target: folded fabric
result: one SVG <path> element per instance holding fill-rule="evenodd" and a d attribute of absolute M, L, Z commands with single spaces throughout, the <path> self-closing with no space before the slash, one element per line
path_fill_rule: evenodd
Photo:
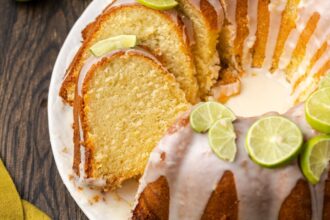
<path fill-rule="evenodd" d="M 46 214 L 41 211 L 36 207 L 30 203 L 24 200 L 22 200 L 22 202 L 24 213 L 24 219 L 27 220 L 48 220 L 50 219 Z"/>
<path fill-rule="evenodd" d="M 0 160 L 0 219 L 11 220 L 21 220 L 25 219 L 30 220 L 46 220 L 51 219 L 47 215 L 31 204 L 26 201 L 21 199 L 12 180 L 1 159 Z"/>

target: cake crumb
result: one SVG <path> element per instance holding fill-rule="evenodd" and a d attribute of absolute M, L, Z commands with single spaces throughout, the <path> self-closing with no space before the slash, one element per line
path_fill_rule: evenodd
<path fill-rule="evenodd" d="M 166 153 L 164 152 L 162 152 L 160 156 L 160 157 L 163 162 L 166 158 Z"/>
<path fill-rule="evenodd" d="M 95 195 L 93 198 L 93 200 L 95 203 L 99 202 L 100 198 L 100 196 L 99 195 Z"/>
<path fill-rule="evenodd" d="M 62 149 L 62 153 L 66 153 L 65 154 L 69 153 L 69 151 L 67 147 L 65 147 Z"/>

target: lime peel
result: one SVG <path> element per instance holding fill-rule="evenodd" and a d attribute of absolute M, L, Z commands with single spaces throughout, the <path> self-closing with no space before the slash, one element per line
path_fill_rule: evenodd
<path fill-rule="evenodd" d="M 90 49 L 91 53 L 96 57 L 100 57 L 112 51 L 122 49 L 131 48 L 136 46 L 137 42 L 137 37 L 134 35 L 120 35 L 112 37 L 96 42 Z"/>
<path fill-rule="evenodd" d="M 168 10 L 173 8 L 177 6 L 178 4 L 178 2 L 174 0 L 136 0 L 136 1 L 145 6 L 156 10 Z"/>

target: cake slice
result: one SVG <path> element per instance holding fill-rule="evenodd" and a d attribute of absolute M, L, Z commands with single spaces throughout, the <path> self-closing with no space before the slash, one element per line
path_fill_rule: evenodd
<path fill-rule="evenodd" d="M 74 169 L 81 177 L 106 180 L 105 190 L 111 190 L 120 186 L 125 180 L 142 175 L 151 151 L 170 126 L 180 114 L 188 110 L 190 106 L 174 77 L 151 55 L 145 51 L 132 49 L 113 52 L 100 59 L 90 59 L 87 66 L 79 77 L 74 108 L 75 116 L 75 158 Z M 78 169 L 83 165 L 84 169 Z"/>
<path fill-rule="evenodd" d="M 209 94 L 212 87 L 217 81 L 220 68 L 220 61 L 217 49 L 218 37 L 222 28 L 224 16 L 222 7 L 219 0 L 211 0 L 213 1 L 205 0 L 198 1 L 188 0 L 179 0 L 179 7 L 190 20 L 192 23 L 194 38 L 194 44 L 192 44 L 192 50 L 196 64 L 197 74 L 197 78 L 200 89 L 200 95 L 203 99 Z"/>
<path fill-rule="evenodd" d="M 139 4 L 132 0 L 117 0 L 111 5 L 91 24 L 84 30 L 83 35 L 85 39 L 82 45 L 71 64 L 68 70 L 60 91 L 60 96 L 67 102 L 72 104 L 74 99 L 74 89 L 79 74 L 85 62 L 91 55 L 89 50 L 92 45 L 101 40 L 111 37 L 124 34 L 136 35 L 140 46 L 146 48 L 156 55 L 159 59 L 169 71 L 174 74 L 181 87 L 184 91 L 188 100 L 193 103 L 197 102 L 198 88 L 195 76 L 196 72 L 194 63 L 189 46 L 189 38 L 185 31 L 185 27 L 178 13 L 172 10 L 168 11 L 160 11 L 148 8 Z"/>

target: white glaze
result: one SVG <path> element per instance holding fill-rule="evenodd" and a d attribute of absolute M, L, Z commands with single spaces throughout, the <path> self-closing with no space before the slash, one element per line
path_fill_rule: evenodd
<path fill-rule="evenodd" d="M 200 134 L 193 132 L 189 125 L 181 128 L 176 133 L 166 135 L 152 153 L 145 174 L 141 179 L 137 197 L 138 198 L 148 184 L 153 182 L 162 176 L 165 176 L 168 182 L 170 191 L 170 202 L 169 219 L 190 219 L 188 220 L 200 219 L 211 195 L 223 175 L 225 171 L 230 171 L 234 174 L 237 194 L 239 202 L 239 219 L 277 219 L 281 206 L 286 198 L 291 192 L 299 179 L 304 179 L 296 160 L 290 164 L 280 168 L 272 169 L 263 168 L 257 165 L 249 158 L 244 146 L 245 140 L 245 135 L 248 129 L 257 118 L 239 118 L 234 124 L 237 137 L 237 142 L 238 152 L 234 164 L 220 160 L 212 151 L 208 144 L 207 134 Z M 305 138 L 309 138 L 317 134 L 306 122 L 304 115 L 304 105 L 298 105 L 284 115 L 295 122 L 303 131 Z M 315 188 L 319 190 L 312 190 L 313 205 L 312 210 L 314 216 L 320 216 L 323 208 L 322 203 L 324 178 L 321 183 Z"/>
<path fill-rule="evenodd" d="M 276 111 L 282 113 L 286 112 L 292 106 L 292 102 L 290 98 L 290 90 L 291 92 L 290 84 L 286 82 L 283 74 L 271 74 L 268 72 L 258 69 L 251 69 L 247 75 L 241 78 L 241 92 L 239 96 L 235 96 L 229 99 L 229 100 L 226 104 L 239 116 L 249 117 L 264 114 L 270 111 Z"/>
<path fill-rule="evenodd" d="M 282 19 L 282 14 L 285 9 L 287 1 L 288 0 L 272 0 L 270 4 L 269 5 L 270 19 L 270 23 L 268 33 L 268 37 L 267 41 L 265 54 L 265 58 L 263 66 L 264 69 L 269 70 L 271 66 L 272 62 L 272 60 L 275 50 L 276 44 L 278 37 L 281 23 Z"/>
<path fill-rule="evenodd" d="M 247 37 L 244 42 L 243 48 L 243 52 L 242 65 L 244 70 L 247 71 L 251 66 L 252 58 L 250 49 L 254 46 L 256 39 L 257 24 L 258 18 L 258 1 L 254 0 L 248 0 L 248 15 L 247 13 L 248 21 L 248 25 L 249 33 Z"/>

